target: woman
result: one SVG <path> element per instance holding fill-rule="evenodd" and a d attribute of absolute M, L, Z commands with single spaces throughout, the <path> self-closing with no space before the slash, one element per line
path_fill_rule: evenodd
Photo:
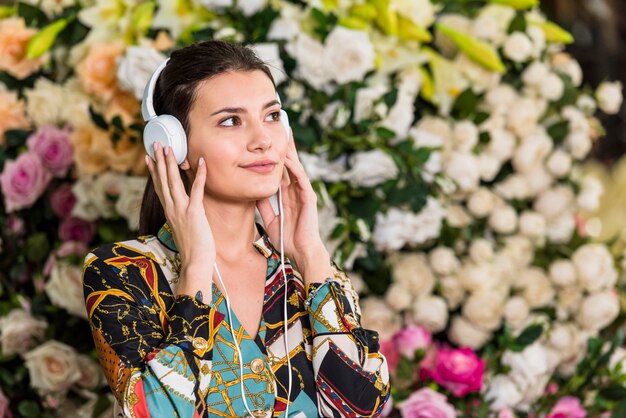
<path fill-rule="evenodd" d="M 174 115 L 186 132 L 188 153 L 179 166 L 170 149 L 155 145 L 155 160 L 145 157 L 151 175 L 142 202 L 139 238 L 102 246 L 86 256 L 83 277 L 87 310 L 101 364 L 120 410 L 127 416 L 191 417 L 210 416 L 301 416 L 379 416 L 389 395 L 388 371 L 384 357 L 378 351 L 377 333 L 361 328 L 358 298 L 347 277 L 332 263 L 319 235 L 315 194 L 298 158 L 293 139 L 284 132 L 273 78 L 265 64 L 246 47 L 221 41 L 208 41 L 175 51 L 159 76 L 153 97 L 155 113 Z M 285 211 L 276 216 L 268 199 L 281 188 Z M 275 245 L 284 247 L 284 267 Z M 264 226 L 254 223 L 257 208 Z M 280 242 L 280 222 L 284 215 L 283 238 Z"/>

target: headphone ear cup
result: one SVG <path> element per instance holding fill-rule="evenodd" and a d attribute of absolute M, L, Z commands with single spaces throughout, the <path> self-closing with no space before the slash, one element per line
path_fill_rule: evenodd
<path fill-rule="evenodd" d="M 154 149 L 154 143 L 159 142 L 164 147 L 168 144 L 173 152 L 178 165 L 182 164 L 187 154 L 187 141 L 186 134 L 179 120 L 173 116 L 169 115 L 160 115 L 148 121 L 144 128 L 143 135 L 143 141 L 146 152 L 155 160 Z"/>
<path fill-rule="evenodd" d="M 289 119 L 286 111 L 282 109 L 280 111 L 280 118 L 286 133 L 287 137 L 288 141 L 289 140 L 290 134 L 290 130 Z"/>

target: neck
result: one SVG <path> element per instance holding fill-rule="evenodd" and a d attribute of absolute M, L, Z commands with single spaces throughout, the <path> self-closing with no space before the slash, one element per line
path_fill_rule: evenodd
<path fill-rule="evenodd" d="M 255 202 L 227 202 L 214 199 L 205 195 L 204 204 L 205 211 L 215 242 L 217 255 L 218 259 L 229 261 L 240 260 L 244 254 L 249 253 L 251 249 L 251 244 L 258 238 L 258 234 L 255 223 Z"/>

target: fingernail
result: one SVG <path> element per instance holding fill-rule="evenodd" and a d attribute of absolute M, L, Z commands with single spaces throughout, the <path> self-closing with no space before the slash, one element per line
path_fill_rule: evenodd
<path fill-rule="evenodd" d="M 169 146 L 165 146 L 164 151 L 166 156 L 167 156 L 169 152 L 169 148 L 170 148 Z"/>
<path fill-rule="evenodd" d="M 151 158 L 147 155 L 145 155 L 145 159 L 146 165 L 149 165 L 149 158 Z"/>
<path fill-rule="evenodd" d="M 154 142 L 153 145 L 154 152 L 155 151 L 159 150 L 158 149 L 158 142 Z"/>
<path fill-rule="evenodd" d="M 199 166 L 205 165 L 204 164 L 204 159 L 201 157 L 199 160 Z"/>

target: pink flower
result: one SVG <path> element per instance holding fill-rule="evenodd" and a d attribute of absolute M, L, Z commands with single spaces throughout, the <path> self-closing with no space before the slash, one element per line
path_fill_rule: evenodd
<path fill-rule="evenodd" d="M 12 215 L 7 218 L 6 223 L 8 229 L 12 234 L 17 235 L 21 235 L 24 231 L 24 221 L 20 218 L 16 216 Z"/>
<path fill-rule="evenodd" d="M 413 359 L 417 349 L 422 349 L 426 350 L 432 341 L 432 336 L 429 331 L 420 326 L 410 325 L 409 326 L 395 333 L 393 337 L 393 341 L 400 354 L 409 359 Z"/>
<path fill-rule="evenodd" d="M 5 395 L 0 388 L 0 418 L 12 418 L 12 414 L 9 408 L 9 401 Z"/>
<path fill-rule="evenodd" d="M 510 408 L 504 408 L 498 412 L 497 418 L 515 418 L 515 416 L 513 412 Z"/>
<path fill-rule="evenodd" d="M 71 215 L 73 209 L 76 203 L 76 197 L 72 190 L 72 185 L 67 182 L 56 189 L 52 194 L 50 198 L 51 207 L 53 212 L 60 218 L 65 218 Z"/>
<path fill-rule="evenodd" d="M 586 412 L 578 398 L 571 396 L 563 396 L 557 403 L 550 412 L 546 418 L 586 418 Z"/>
<path fill-rule="evenodd" d="M 402 418 L 455 418 L 457 415 L 453 406 L 447 402 L 446 396 L 440 393 L 436 392 L 429 388 L 422 388 L 414 393 L 399 405 Z"/>
<path fill-rule="evenodd" d="M 56 177 L 64 177 L 73 162 L 73 149 L 69 140 L 70 130 L 69 128 L 62 129 L 49 125 L 41 127 L 27 139 L 27 145 L 29 149 L 40 157 L 44 166 Z"/>
<path fill-rule="evenodd" d="M 78 218 L 73 217 L 69 217 L 64 219 L 59 226 L 59 237 L 64 241 L 78 241 L 86 244 L 90 242 L 93 238 L 96 230 L 95 223 Z"/>
<path fill-rule="evenodd" d="M 56 252 L 56 257 L 66 257 L 70 255 L 77 255 L 83 257 L 87 254 L 88 250 L 86 243 L 78 241 L 67 241 L 63 242 Z"/>
<path fill-rule="evenodd" d="M 7 161 L 5 165 L 4 170 L 0 176 L 0 183 L 4 197 L 6 212 L 12 212 L 19 209 L 30 207 L 42 194 L 51 180 L 52 176 L 48 170 L 44 168 L 40 159 L 35 153 L 27 152 L 22 154 L 14 161 Z"/>
<path fill-rule="evenodd" d="M 422 376 L 431 378 L 444 387 L 452 392 L 454 396 L 462 397 L 471 392 L 480 391 L 484 377 L 485 363 L 482 359 L 478 358 L 471 348 L 452 349 L 443 347 L 437 350 L 436 356 L 434 364 L 425 364 L 422 370 Z"/>
<path fill-rule="evenodd" d="M 395 377 L 395 369 L 398 363 L 400 356 L 398 351 L 395 345 L 392 340 L 380 340 L 380 346 L 379 351 L 384 355 L 387 361 L 388 368 L 391 374 Z"/>

